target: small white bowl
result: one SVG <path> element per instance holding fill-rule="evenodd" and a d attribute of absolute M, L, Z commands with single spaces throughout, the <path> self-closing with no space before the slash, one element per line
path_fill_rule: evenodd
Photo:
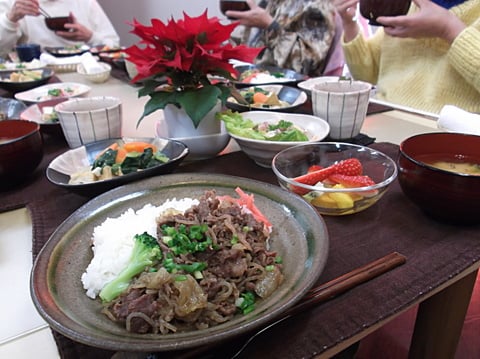
<path fill-rule="evenodd" d="M 96 96 L 98 97 L 78 98 L 74 98 L 56 105 L 55 110 L 58 115 L 61 127 L 70 148 L 75 148 L 93 142 L 105 139 L 121 137 L 122 119 L 122 104 L 119 98 L 108 96 Z"/>
<path fill-rule="evenodd" d="M 251 111 L 240 113 L 245 119 L 249 119 L 255 123 L 264 123 L 262 122 L 276 123 L 281 120 L 288 121 L 305 130 L 309 141 L 279 141 L 257 140 L 243 137 L 230 133 L 230 135 L 238 144 L 243 151 L 259 165 L 263 167 L 270 168 L 274 156 L 279 152 L 287 148 L 297 145 L 312 142 L 317 142 L 322 140 L 329 134 L 330 128 L 329 124 L 321 118 L 310 115 L 280 112 Z"/>
<path fill-rule="evenodd" d="M 103 71 L 99 72 L 91 73 L 87 73 L 84 67 L 81 63 L 77 65 L 77 72 L 82 75 L 88 80 L 94 83 L 101 83 L 105 82 L 109 79 L 111 72 L 111 67 L 109 64 L 102 62 L 97 63 L 102 67 Z"/>

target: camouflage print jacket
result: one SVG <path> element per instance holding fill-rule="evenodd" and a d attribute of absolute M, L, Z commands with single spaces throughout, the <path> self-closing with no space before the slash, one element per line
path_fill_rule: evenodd
<path fill-rule="evenodd" d="M 335 10 L 330 0 L 269 0 L 266 9 L 274 19 L 276 24 L 268 29 L 261 30 L 254 28 L 245 28 L 241 42 L 256 47 L 266 46 L 265 50 L 255 63 L 291 69 L 297 72 L 311 76 L 321 76 L 325 67 L 325 59 L 333 41 L 335 33 Z"/>

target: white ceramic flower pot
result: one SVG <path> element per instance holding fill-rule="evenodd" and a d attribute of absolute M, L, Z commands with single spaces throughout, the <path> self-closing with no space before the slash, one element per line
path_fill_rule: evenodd
<path fill-rule="evenodd" d="M 216 134 L 221 133 L 221 122 L 215 118 L 215 114 L 221 110 L 221 102 L 219 102 L 201 121 L 196 129 L 191 119 L 184 110 L 171 104 L 167 105 L 163 111 L 164 113 L 164 117 L 159 124 L 159 128 L 160 128 L 165 137 L 173 138 L 201 136 Z"/>

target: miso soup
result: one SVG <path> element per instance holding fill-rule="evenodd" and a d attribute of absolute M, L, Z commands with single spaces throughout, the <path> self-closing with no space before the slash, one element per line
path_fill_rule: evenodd
<path fill-rule="evenodd" d="M 454 156 L 450 155 L 434 154 L 427 155 L 422 155 L 417 157 L 417 160 L 427 164 L 430 166 L 447 171 L 461 174 L 474 175 L 480 175 L 480 159 L 469 156 L 459 155 Z"/>

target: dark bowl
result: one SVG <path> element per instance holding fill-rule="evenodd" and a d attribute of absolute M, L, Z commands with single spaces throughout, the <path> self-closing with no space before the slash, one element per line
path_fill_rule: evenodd
<path fill-rule="evenodd" d="M 185 159 L 189 152 L 187 146 L 181 142 L 175 140 L 163 138 L 128 138 L 114 138 L 95 142 L 67 151 L 53 160 L 49 165 L 46 171 L 46 175 L 49 181 L 54 184 L 79 194 L 91 197 L 97 195 L 124 184 L 145 178 L 170 173 Z M 81 169 L 85 162 L 91 164 L 99 153 L 114 143 L 132 142 L 137 141 L 148 142 L 154 144 L 166 155 L 171 159 L 168 162 L 143 170 L 104 180 L 81 184 L 69 184 L 70 174 L 76 172 Z"/>
<path fill-rule="evenodd" d="M 53 31 L 67 31 L 69 30 L 65 28 L 65 24 L 68 23 L 73 23 L 73 18 L 70 16 L 62 16 L 60 17 L 49 17 L 45 18 L 45 23 L 47 27 L 48 28 Z"/>
<path fill-rule="evenodd" d="M 225 15 L 226 11 L 246 11 L 250 9 L 250 8 L 247 2 L 243 0 L 219 0 L 219 5 L 221 13 Z M 235 19 L 229 17 L 229 19 Z"/>
<path fill-rule="evenodd" d="M 40 86 L 45 84 L 51 79 L 54 74 L 53 69 L 47 68 L 42 69 L 34 70 L 33 71 L 41 71 L 41 78 L 37 80 L 27 81 L 13 82 L 15 81 L 9 81 L 10 76 L 12 73 L 24 71 L 31 71 L 33 70 L 21 70 L 3 71 L 0 75 L 0 88 L 10 92 L 10 93 L 14 93 L 26 91 Z"/>
<path fill-rule="evenodd" d="M 466 161 L 480 165 L 480 136 L 455 133 L 429 133 L 411 137 L 403 141 L 400 146 L 400 154 L 398 162 L 399 172 L 398 178 L 402 189 L 406 196 L 425 212 L 428 216 L 444 222 L 463 224 L 480 224 L 480 167 L 476 167 L 479 171 L 476 175 L 462 174 L 437 168 L 429 164 L 433 158 L 446 160 L 450 162 L 459 162 Z"/>
<path fill-rule="evenodd" d="M 0 97 L 0 120 L 15 119 L 19 119 L 21 114 L 27 107 L 23 102 L 14 99 L 4 98 Z"/>
<path fill-rule="evenodd" d="M 398 16 L 407 14 L 412 0 L 360 0 L 359 7 L 360 12 L 362 16 L 369 20 L 369 24 L 375 26 L 383 26 L 377 22 L 376 23 L 376 18 L 380 16 Z"/>
<path fill-rule="evenodd" d="M 272 66 L 252 65 L 241 65 L 239 66 L 235 66 L 236 74 L 237 81 L 234 81 L 237 87 L 252 86 L 257 85 L 276 84 L 291 85 L 307 79 L 307 76 L 296 72 L 294 70 L 281 68 Z M 276 78 L 266 79 L 268 80 L 252 83 L 254 82 L 247 82 L 240 80 L 240 76 L 247 71 L 257 71 L 266 73 L 272 75 L 276 76 Z"/>
<path fill-rule="evenodd" d="M 0 187 L 10 186 L 17 181 L 26 179 L 37 167 L 40 163 L 43 157 L 43 143 L 39 125 L 34 122 L 19 120 L 5 120 L 0 122 Z"/>

